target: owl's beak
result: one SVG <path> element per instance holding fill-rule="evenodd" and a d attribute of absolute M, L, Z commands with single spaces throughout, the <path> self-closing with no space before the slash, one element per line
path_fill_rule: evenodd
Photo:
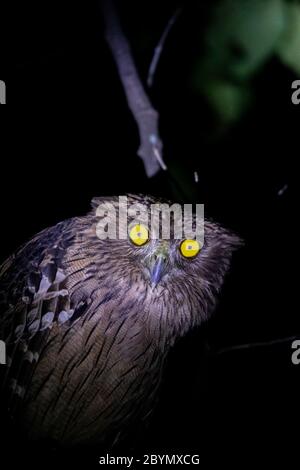
<path fill-rule="evenodd" d="M 167 257 L 162 254 L 158 254 L 160 255 L 155 255 L 152 260 L 150 268 L 150 276 L 151 282 L 155 285 L 159 283 L 166 271 Z"/>

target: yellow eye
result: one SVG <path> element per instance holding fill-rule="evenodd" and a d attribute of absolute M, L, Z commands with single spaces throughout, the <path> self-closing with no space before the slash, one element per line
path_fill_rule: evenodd
<path fill-rule="evenodd" d="M 196 256 L 200 251 L 202 247 L 201 247 L 200 243 L 196 240 L 184 240 L 181 244 L 180 246 L 180 250 L 182 255 L 187 258 L 191 258 Z"/>
<path fill-rule="evenodd" d="M 144 245 L 149 239 L 149 234 L 148 229 L 143 225 L 139 224 L 134 226 L 130 229 L 129 235 L 130 239 L 135 245 L 140 246 Z"/>

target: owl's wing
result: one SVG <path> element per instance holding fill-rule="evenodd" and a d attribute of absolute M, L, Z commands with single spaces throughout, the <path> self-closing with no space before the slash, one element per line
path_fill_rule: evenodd
<path fill-rule="evenodd" d="M 54 323 L 63 323 L 80 317 L 80 306 L 72 307 L 69 293 L 65 285 L 66 276 L 63 267 L 63 262 L 66 251 L 74 239 L 73 219 L 61 223 L 40 233 L 6 261 L 0 268 L 0 339 L 6 344 L 6 365 L 0 366 L 0 389 L 8 398 L 9 415 L 13 415 L 19 403 L 23 400 L 37 362 L 46 344 L 48 335 Z"/>

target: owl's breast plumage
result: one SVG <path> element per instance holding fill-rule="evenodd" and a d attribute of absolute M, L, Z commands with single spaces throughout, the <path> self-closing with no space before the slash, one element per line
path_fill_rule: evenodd
<path fill-rule="evenodd" d="M 155 344 L 147 334 L 140 310 L 133 307 L 129 310 L 124 304 L 108 299 L 102 303 L 97 299 L 101 306 L 90 305 L 90 312 L 76 322 L 73 328 L 54 326 L 49 336 L 47 345 L 37 367 L 26 399 L 25 414 L 28 431 L 32 438 L 46 437 L 67 443 L 81 442 L 94 440 L 98 443 L 105 436 L 112 434 L 121 426 L 126 426 L 136 418 L 141 418 L 147 414 L 151 408 L 155 392 L 159 384 L 163 361 L 163 357 Z"/>

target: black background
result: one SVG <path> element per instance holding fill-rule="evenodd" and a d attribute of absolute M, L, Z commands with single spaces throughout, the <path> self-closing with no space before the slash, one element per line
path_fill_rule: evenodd
<path fill-rule="evenodd" d="M 239 233 L 245 239 L 245 247 L 236 255 L 215 316 L 209 324 L 180 341 L 170 356 L 159 403 L 152 422 L 138 447 L 139 453 L 199 453 L 203 466 L 216 461 L 245 463 L 252 459 L 256 464 L 291 459 L 299 446 L 299 367 L 291 363 L 291 342 L 220 352 L 225 348 L 240 344 L 271 341 L 300 334 L 295 276 L 298 270 L 296 186 L 293 182 L 300 143 L 298 135 L 300 107 L 291 104 L 291 82 L 298 78 L 273 57 L 254 81 L 255 99 L 249 112 L 218 142 L 206 138 L 213 121 L 205 104 L 187 85 L 193 59 L 201 52 L 194 46 L 195 33 L 205 25 L 206 6 L 186 5 L 184 15 L 171 34 L 164 51 L 151 97 L 160 114 L 161 133 L 165 144 L 165 159 L 170 169 L 151 179 L 146 178 L 141 160 L 136 155 L 138 136 L 135 124 L 128 109 L 112 58 L 103 39 L 100 14 L 96 2 L 77 4 L 55 0 L 50 3 L 14 2 L 6 38 L 7 54 L 2 55 L 1 78 L 6 81 L 8 107 L 1 111 L 1 260 L 36 232 L 65 218 L 85 213 L 93 196 L 131 192 L 153 193 L 181 201 L 205 202 L 207 214 Z M 124 27 L 131 41 L 143 80 L 157 40 L 176 4 L 170 1 L 164 3 L 128 1 L 121 4 Z M 144 50 L 138 45 L 143 30 L 152 32 Z M 100 451 L 88 452 L 91 466 L 95 465 Z M 194 183 L 194 170 L 199 173 L 199 184 Z M 277 192 L 285 185 L 289 186 L 281 197 Z"/>

